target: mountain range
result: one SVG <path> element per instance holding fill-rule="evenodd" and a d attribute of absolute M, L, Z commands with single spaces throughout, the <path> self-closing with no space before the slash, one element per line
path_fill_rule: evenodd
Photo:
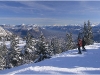
<path fill-rule="evenodd" d="M 47 39 L 51 39 L 53 37 L 61 38 L 65 38 L 67 32 L 68 33 L 72 33 L 73 34 L 73 38 L 77 38 L 79 32 L 82 30 L 83 26 L 84 25 L 77 25 L 79 24 L 71 25 L 66 25 L 62 26 L 52 25 L 54 26 L 51 25 L 47 26 L 49 25 L 43 26 L 38 26 L 35 24 L 30 24 L 24 25 L 26 24 L 22 24 L 20 25 L 0 25 L 3 29 L 10 32 L 20 36 L 21 37 L 25 37 L 27 35 L 28 31 L 33 37 L 38 38 L 40 36 L 41 32 L 42 32 Z M 100 37 L 99 39 L 100 35 L 100 24 L 91 24 L 92 28 L 92 30 L 94 37 L 94 41 L 99 42 L 100 42 Z M 6 35 L 6 33 L 3 34 Z M 1 28 L 0 30 L 2 30 Z"/>

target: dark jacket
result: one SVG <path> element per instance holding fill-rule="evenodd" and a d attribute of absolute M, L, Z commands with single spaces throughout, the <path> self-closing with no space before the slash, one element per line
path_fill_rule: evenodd
<path fill-rule="evenodd" d="M 82 40 L 82 46 L 85 46 L 86 44 L 85 40 L 83 38 Z"/>

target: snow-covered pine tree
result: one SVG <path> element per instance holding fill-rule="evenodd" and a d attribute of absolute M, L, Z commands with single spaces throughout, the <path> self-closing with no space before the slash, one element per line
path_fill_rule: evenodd
<path fill-rule="evenodd" d="M 15 47 L 19 42 L 17 37 L 18 36 L 13 34 L 11 37 L 10 43 L 11 41 L 10 46 L 11 50 L 15 50 Z"/>
<path fill-rule="evenodd" d="M 87 32 L 88 28 L 87 30 L 86 22 L 84 22 L 83 34 L 86 39 L 88 35 Z"/>
<path fill-rule="evenodd" d="M 3 70 L 6 66 L 6 53 L 8 53 L 4 50 L 2 44 L 0 47 L 0 69 Z"/>
<path fill-rule="evenodd" d="M 3 55 L 5 59 L 5 67 L 3 68 L 10 68 L 9 55 L 9 51 L 4 43 L 3 47 L 3 51 L 1 52 L 5 55 Z"/>
<path fill-rule="evenodd" d="M 92 26 L 90 25 L 90 21 L 88 20 L 87 26 L 85 22 L 84 23 L 83 33 L 82 33 L 87 45 L 93 44 L 93 37 Z"/>
<path fill-rule="evenodd" d="M 51 49 L 53 54 L 56 55 L 54 54 L 58 54 L 64 51 L 62 49 L 61 45 L 62 47 L 60 40 L 61 39 L 58 39 L 55 37 L 51 39 Z"/>
<path fill-rule="evenodd" d="M 88 19 L 88 25 L 87 23 L 88 27 L 88 44 L 93 44 L 93 37 L 92 26 L 90 25 L 90 21 Z"/>
<path fill-rule="evenodd" d="M 0 61 L 1 59 L 0 64 L 0 69 L 10 68 L 9 67 L 9 59 L 8 54 L 9 50 L 7 48 L 5 44 L 5 39 L 6 38 L 2 37 L 2 44 L 0 46 Z"/>
<path fill-rule="evenodd" d="M 72 37 L 72 33 L 67 33 L 66 36 L 65 40 L 66 50 L 68 50 L 73 49 L 74 45 L 73 38 Z"/>
<path fill-rule="evenodd" d="M 0 70 L 3 70 L 6 65 L 6 61 L 4 56 L 2 55 L 6 54 L 6 52 L 2 52 L 3 50 L 3 48 L 1 44 L 0 47 Z"/>
<path fill-rule="evenodd" d="M 10 54 L 9 52 L 10 57 L 10 61 L 14 67 L 17 66 L 18 66 L 19 55 L 21 54 L 21 50 L 19 49 L 17 44 L 19 43 L 19 39 L 18 36 L 13 34 L 11 37 L 10 50 Z"/>
<path fill-rule="evenodd" d="M 56 43 L 55 38 L 52 38 L 51 41 L 51 47 L 50 45 L 51 51 L 51 55 L 55 55 L 56 53 L 56 48 L 55 43 L 56 45 L 55 41 Z"/>
<path fill-rule="evenodd" d="M 24 48 L 25 51 L 24 58 L 25 63 L 28 63 L 34 61 L 36 58 L 36 53 L 35 55 L 36 48 L 35 47 L 36 43 L 36 39 L 32 37 L 32 36 L 28 31 L 26 38 L 26 44 Z"/>
<path fill-rule="evenodd" d="M 61 53 L 65 51 L 65 42 L 64 38 L 60 38 L 58 39 L 59 45 L 59 53 Z"/>
<path fill-rule="evenodd" d="M 41 33 L 41 34 L 37 43 L 36 46 L 37 51 L 36 51 L 39 57 L 38 57 L 36 62 L 42 61 L 43 60 L 47 58 L 49 58 L 48 45 L 48 43 L 47 43 L 45 38 L 42 32 Z"/>
<path fill-rule="evenodd" d="M 26 38 L 26 44 L 24 48 L 25 53 L 24 56 L 24 60 L 25 62 L 23 63 L 29 63 L 30 61 L 30 53 L 33 51 L 29 48 L 31 48 L 32 37 L 31 36 L 29 32 L 28 31 Z"/>

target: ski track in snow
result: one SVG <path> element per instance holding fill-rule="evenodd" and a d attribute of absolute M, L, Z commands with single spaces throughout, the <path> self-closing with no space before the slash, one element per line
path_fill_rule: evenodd
<path fill-rule="evenodd" d="M 27 64 L 17 67 L 14 68 L 1 71 L 0 70 L 0 74 L 6 74 L 10 75 L 21 74 L 54 74 L 52 75 L 57 74 L 100 74 L 100 44 L 98 43 L 96 43 L 93 45 L 86 46 L 87 51 L 85 52 L 82 51 L 82 54 L 77 54 L 78 50 L 76 49 L 67 51 L 60 54 L 59 54 L 52 56 L 52 58 L 51 59 L 47 59 L 43 61 L 36 63 Z"/>
<path fill-rule="evenodd" d="M 47 72 L 48 73 L 48 72 L 52 74 L 53 73 L 53 74 L 60 74 L 59 72 L 64 72 L 64 73 L 68 73 L 69 72 L 69 73 L 71 72 L 77 74 L 78 72 L 79 74 L 87 74 L 84 71 L 96 71 L 97 70 L 97 71 L 100 71 L 100 68 L 88 68 L 86 67 L 84 68 L 84 67 L 77 67 L 77 68 L 72 68 L 72 69 L 69 69 L 69 68 L 59 68 L 59 67 L 52 67 L 52 66 L 35 66 L 35 67 L 33 67 L 32 66 L 27 68 L 29 68 L 21 69 L 22 70 L 15 71 L 11 73 L 8 73 L 9 75 L 14 75 L 14 74 L 17 74 L 17 73 L 20 74 L 20 73 L 23 73 L 26 74 L 26 71 L 30 70 L 30 71 L 33 71 L 33 72 L 36 71 L 36 72 L 40 72 L 41 74 L 42 72 L 46 73 Z M 25 73 L 24 72 L 25 72 Z"/>

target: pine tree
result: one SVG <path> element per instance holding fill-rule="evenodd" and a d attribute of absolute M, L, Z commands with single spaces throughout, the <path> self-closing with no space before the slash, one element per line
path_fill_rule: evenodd
<path fill-rule="evenodd" d="M 4 69 L 6 66 L 6 52 L 3 48 L 3 45 L 1 45 L 0 48 L 0 69 Z"/>
<path fill-rule="evenodd" d="M 0 47 L 0 54 L 1 52 L 0 57 L 0 61 L 1 59 L 0 64 L 0 68 L 2 69 L 9 68 L 9 61 L 8 54 L 9 50 L 7 48 L 5 44 L 5 39 L 6 38 L 2 37 L 2 43 Z"/>
<path fill-rule="evenodd" d="M 63 38 L 59 38 L 58 40 L 58 44 L 59 48 L 58 46 L 59 52 L 60 53 L 61 53 L 65 51 L 65 40 Z"/>
<path fill-rule="evenodd" d="M 88 44 L 93 44 L 93 35 L 92 28 L 90 24 L 90 21 L 88 19 L 88 42 L 89 40 Z"/>
<path fill-rule="evenodd" d="M 28 32 L 26 38 L 26 44 L 24 48 L 25 51 L 24 58 L 25 63 L 28 63 L 34 61 L 36 58 L 35 54 L 36 48 L 35 49 L 36 42 L 35 38 L 33 38 L 31 34 Z"/>
<path fill-rule="evenodd" d="M 43 60 L 49 57 L 48 45 L 44 36 L 42 32 L 36 45 L 36 47 L 37 51 L 36 51 L 39 57 L 37 61 L 36 62 L 42 61 Z"/>
<path fill-rule="evenodd" d="M 10 68 L 9 55 L 9 51 L 4 43 L 3 48 L 3 54 L 5 55 L 3 55 L 5 58 L 5 68 Z"/>
<path fill-rule="evenodd" d="M 88 20 L 87 26 L 85 22 L 84 22 L 83 35 L 83 36 L 85 40 L 87 45 L 93 44 L 93 35 L 92 28 L 90 24 L 90 21 Z"/>
<path fill-rule="evenodd" d="M 72 49 L 73 49 L 74 45 L 74 43 L 72 37 L 72 33 L 67 33 L 66 36 L 65 40 L 66 48 L 67 50 Z"/>
<path fill-rule="evenodd" d="M 55 37 L 51 39 L 51 48 L 50 48 L 52 52 L 52 55 L 58 54 L 64 51 L 61 38 L 57 38 Z"/>
<path fill-rule="evenodd" d="M 87 38 L 88 38 L 88 36 L 87 29 L 88 31 L 85 21 L 84 23 L 83 34 L 84 37 Z"/>
<path fill-rule="evenodd" d="M 21 52 L 21 51 L 18 47 L 19 40 L 17 35 L 12 35 L 11 38 L 10 51 L 9 55 L 10 57 L 10 61 L 14 67 L 18 65 L 19 56 Z"/>

